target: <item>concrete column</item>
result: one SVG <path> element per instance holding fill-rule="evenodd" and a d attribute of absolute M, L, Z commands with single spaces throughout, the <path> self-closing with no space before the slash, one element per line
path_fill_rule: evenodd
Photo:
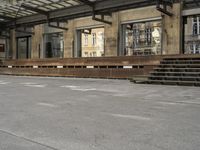
<path fill-rule="evenodd" d="M 119 23 L 119 13 L 117 12 L 112 14 L 112 25 L 110 25 L 106 24 L 105 27 L 105 56 L 117 56 L 118 43 L 118 39 Z"/>
<path fill-rule="evenodd" d="M 34 34 L 33 36 L 32 34 L 32 41 L 31 54 L 31 58 L 34 59 L 40 58 L 41 55 L 42 57 L 43 43 L 43 33 L 44 29 L 43 25 L 38 25 L 36 26 L 35 26 L 33 30 Z"/>
<path fill-rule="evenodd" d="M 16 35 L 16 33 L 14 29 L 10 30 L 10 51 L 9 49 L 10 53 L 9 56 L 13 57 L 12 58 L 12 59 L 16 59 L 17 51 Z"/>
<path fill-rule="evenodd" d="M 180 54 L 181 50 L 180 51 L 181 45 L 180 46 L 181 40 L 181 4 L 179 3 L 180 4 L 176 3 L 178 4 L 174 4 L 172 10 L 171 10 L 174 15 L 172 17 L 168 16 L 167 15 L 163 16 L 163 54 Z"/>
<path fill-rule="evenodd" d="M 75 33 L 74 28 L 74 20 L 69 20 L 67 26 L 68 30 L 63 32 L 64 34 L 64 58 L 72 58 L 73 56 L 74 39 L 74 31 Z"/>

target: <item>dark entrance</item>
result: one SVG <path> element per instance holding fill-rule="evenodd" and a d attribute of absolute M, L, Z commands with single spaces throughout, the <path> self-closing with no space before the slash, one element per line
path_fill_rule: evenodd
<path fill-rule="evenodd" d="M 29 36 L 25 37 L 18 37 L 17 40 L 17 59 L 26 59 L 31 58 L 31 37 Z"/>

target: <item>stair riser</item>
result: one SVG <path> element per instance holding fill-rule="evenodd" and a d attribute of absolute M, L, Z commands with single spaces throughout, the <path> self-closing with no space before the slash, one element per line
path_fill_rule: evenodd
<path fill-rule="evenodd" d="M 200 64 L 198 65 L 187 65 L 189 64 L 185 65 L 174 65 L 176 64 L 172 65 L 171 64 L 169 65 L 161 65 L 163 64 L 159 65 L 158 67 L 163 68 L 200 68 Z"/>
<path fill-rule="evenodd" d="M 200 86 L 200 83 L 190 82 L 192 83 L 187 83 L 177 82 L 179 81 L 175 82 L 172 82 L 168 81 L 170 82 L 160 81 L 147 81 L 148 84 L 156 84 L 169 85 L 176 85 L 189 86 Z"/>
<path fill-rule="evenodd" d="M 173 78 L 167 77 L 158 77 L 150 76 L 149 79 L 152 80 L 166 80 L 179 81 L 200 81 L 200 79 L 198 78 L 180 78 L 182 77 L 175 78 L 171 77 Z"/>
<path fill-rule="evenodd" d="M 196 62 L 189 62 L 191 61 L 185 62 L 187 61 L 182 62 L 178 61 L 180 62 L 172 61 L 163 61 L 160 63 L 164 65 L 165 64 L 173 64 L 171 65 L 178 64 L 200 64 L 200 61 Z"/>
<path fill-rule="evenodd" d="M 178 73 L 151 73 L 151 75 L 158 76 L 175 76 L 186 77 L 190 76 L 195 77 L 200 77 L 200 74 L 188 74 L 180 73 L 182 74 Z"/>
<path fill-rule="evenodd" d="M 200 72 L 200 69 L 195 69 L 189 68 L 179 69 L 175 68 L 171 69 L 167 68 L 158 68 L 156 69 L 153 70 L 159 72 L 159 71 L 164 72 L 166 71 L 167 72 Z"/>
<path fill-rule="evenodd" d="M 164 58 L 163 61 L 200 61 L 200 58 Z"/>

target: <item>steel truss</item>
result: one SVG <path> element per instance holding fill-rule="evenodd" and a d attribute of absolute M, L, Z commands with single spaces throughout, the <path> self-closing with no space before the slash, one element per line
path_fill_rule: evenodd
<path fill-rule="evenodd" d="M 42 7 L 34 7 L 26 4 L 22 4 L 21 7 L 23 13 L 28 12 L 33 12 L 31 13 L 33 14 L 15 18 L 4 16 L 7 20 L 6 21 L 6 27 L 9 28 L 15 28 L 25 26 L 33 26 L 39 24 L 47 23 L 52 22 L 63 22 L 71 19 L 83 17 L 92 16 L 92 19 L 108 24 L 112 25 L 112 22 L 105 19 L 105 16 L 109 16 L 111 17 L 112 12 L 129 9 L 157 5 L 157 9 L 167 15 L 173 15 L 164 8 L 167 6 L 171 6 L 171 2 L 170 5 L 166 1 L 167 0 L 162 0 L 166 2 L 164 3 L 160 3 L 162 1 L 161 0 L 109 0 L 97 0 L 93 2 L 94 1 L 84 0 L 75 0 L 79 2 L 79 4 L 75 5 L 75 4 L 70 7 L 65 7 L 58 9 L 51 10 L 47 11 L 42 9 Z M 162 10 L 158 7 L 158 3 L 163 5 Z M 58 25 L 54 26 L 54 27 L 58 28 L 62 28 Z M 177 2 L 180 0 L 177 0 L 173 2 Z M 41 2 L 43 2 L 40 0 L 36 0 Z M 55 4 L 53 5 L 52 3 L 52 6 L 56 6 Z M 47 6 L 44 5 L 45 9 Z M 65 30 L 68 28 L 63 28 Z M 35 0 L 31 1 L 33 3 L 34 1 Z M 63 1 L 67 2 L 67 0 Z M 99 16 L 101 17 L 97 17 L 97 15 Z M 60 3 L 57 4 L 61 5 Z"/>

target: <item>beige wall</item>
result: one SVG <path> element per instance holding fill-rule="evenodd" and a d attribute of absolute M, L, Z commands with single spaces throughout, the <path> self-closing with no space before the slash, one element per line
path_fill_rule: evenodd
<path fill-rule="evenodd" d="M 64 31 L 64 36 L 63 34 L 64 38 L 64 58 L 69 58 L 73 57 L 73 53 L 74 41 L 74 31 L 75 33 L 74 28 L 74 21 L 72 20 L 70 20 L 66 26 L 68 29 L 67 31 Z"/>
<path fill-rule="evenodd" d="M 10 38 L 11 36 L 10 41 L 10 47 L 12 55 L 11 53 L 12 56 L 12 59 L 16 59 L 17 50 L 16 39 L 16 33 L 14 29 L 13 28 L 10 32 Z"/>
<path fill-rule="evenodd" d="M 35 26 L 33 30 L 34 34 L 33 36 L 32 34 L 32 43 L 31 47 L 32 45 L 31 50 L 31 58 L 39 58 L 39 55 L 42 55 L 41 51 L 43 48 L 43 31 L 44 33 L 43 25 L 38 25 L 36 26 Z"/>
<path fill-rule="evenodd" d="M 174 14 L 172 17 L 166 16 L 168 15 L 163 16 L 163 46 L 164 54 L 178 54 L 180 53 L 181 31 L 181 9 L 180 4 L 174 4 L 172 11 L 173 15 Z"/>
<path fill-rule="evenodd" d="M 117 12 L 112 14 L 112 25 L 110 25 L 106 24 L 105 27 L 105 56 L 117 56 L 118 45 L 119 25 L 119 13 Z"/>

